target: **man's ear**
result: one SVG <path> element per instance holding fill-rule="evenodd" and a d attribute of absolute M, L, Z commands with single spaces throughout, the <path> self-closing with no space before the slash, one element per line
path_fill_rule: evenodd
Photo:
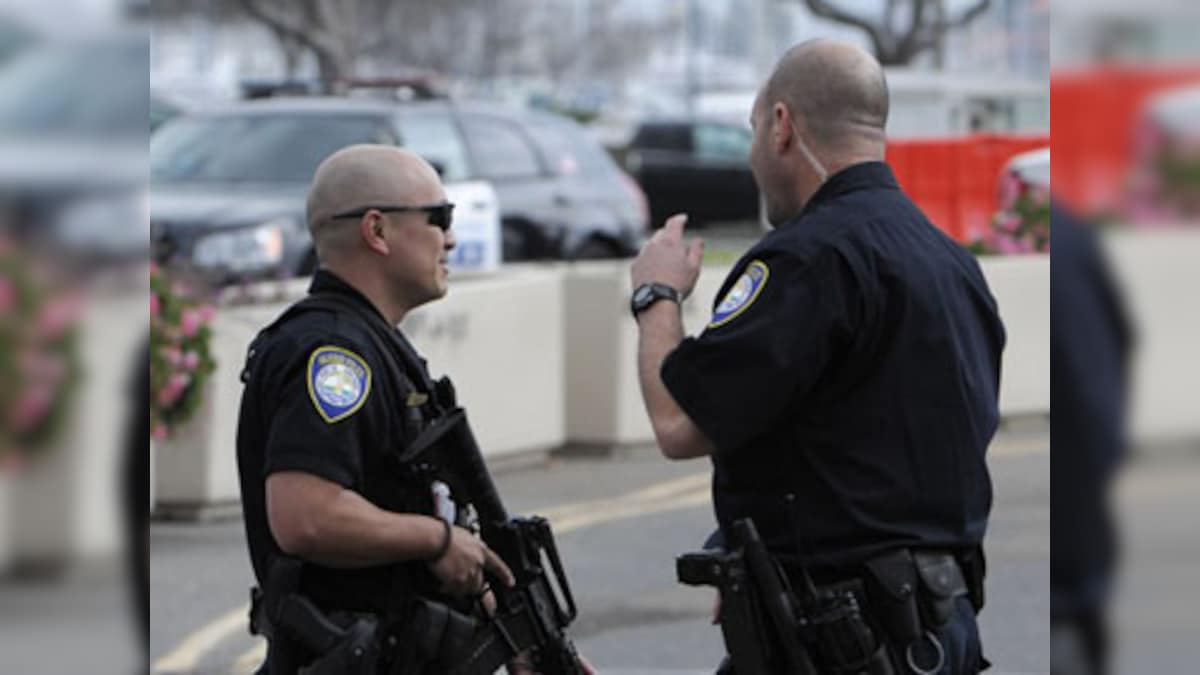
<path fill-rule="evenodd" d="M 380 211 L 370 210 L 360 218 L 359 228 L 361 237 L 368 248 L 386 256 L 390 252 L 390 247 L 384 235 L 385 224 Z"/>
<path fill-rule="evenodd" d="M 795 132 L 792 123 L 793 118 L 788 108 L 781 102 L 776 102 L 772 107 L 772 138 L 775 144 L 775 148 L 778 152 L 783 153 L 787 150 L 790 141 Z"/>

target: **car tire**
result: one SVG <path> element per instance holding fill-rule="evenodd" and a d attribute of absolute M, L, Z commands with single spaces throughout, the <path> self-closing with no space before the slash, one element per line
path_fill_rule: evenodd
<path fill-rule="evenodd" d="M 590 238 L 573 254 L 572 259 L 577 260 L 593 260 L 621 258 L 621 253 L 617 246 L 611 242 L 596 238 Z"/>

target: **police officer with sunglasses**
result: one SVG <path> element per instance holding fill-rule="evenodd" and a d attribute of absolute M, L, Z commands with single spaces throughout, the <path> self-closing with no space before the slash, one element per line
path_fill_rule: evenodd
<path fill-rule="evenodd" d="M 271 641 L 264 673 L 325 672 L 444 673 L 447 617 L 476 615 L 487 609 L 486 576 L 511 585 L 511 570 L 471 529 L 470 512 L 442 479 L 436 459 L 398 460 L 439 411 L 440 392 L 404 335 L 396 327 L 408 312 L 447 294 L 447 254 L 455 245 L 452 210 L 435 169 L 415 154 L 390 146 L 357 145 L 335 152 L 318 167 L 307 200 L 307 218 L 320 264 L 306 297 L 261 331 L 248 350 L 237 438 L 237 448 L 246 533 L 257 584 L 251 626 Z"/>

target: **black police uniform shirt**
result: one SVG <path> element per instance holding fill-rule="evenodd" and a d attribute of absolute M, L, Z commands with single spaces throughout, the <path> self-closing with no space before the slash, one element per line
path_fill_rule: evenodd
<path fill-rule="evenodd" d="M 265 579 L 268 561 L 281 551 L 270 531 L 266 515 L 265 484 L 268 475 L 283 471 L 300 471 L 314 475 L 360 493 L 374 504 L 384 506 L 399 497 L 386 457 L 395 440 L 403 437 L 406 416 L 398 413 L 412 402 L 388 376 L 386 365 L 366 331 L 370 330 L 358 316 L 312 309 L 285 320 L 252 348 L 256 351 L 241 403 L 237 441 L 240 480 L 246 533 L 255 574 L 261 585 Z M 392 565 L 350 570 L 310 564 L 304 567 L 302 590 L 325 607 L 370 611 L 383 609 L 397 569 Z M 366 297 L 327 270 L 317 271 L 309 292 L 339 294 L 371 312 L 379 313 Z M 409 373 L 414 382 L 423 381 Z"/>
<path fill-rule="evenodd" d="M 896 546 L 968 547 L 982 542 L 993 495 L 984 452 L 998 424 L 997 398 L 1004 333 L 993 298 L 974 256 L 933 226 L 899 188 L 889 167 L 880 161 L 854 165 L 827 180 L 797 217 L 763 237 L 735 266 L 718 293 L 711 322 L 698 337 L 685 339 L 665 360 L 660 374 L 675 400 L 715 446 L 713 489 L 715 511 L 723 533 L 739 518 L 752 517 L 769 547 L 780 554 L 800 554 L 814 569 L 842 567 Z"/>

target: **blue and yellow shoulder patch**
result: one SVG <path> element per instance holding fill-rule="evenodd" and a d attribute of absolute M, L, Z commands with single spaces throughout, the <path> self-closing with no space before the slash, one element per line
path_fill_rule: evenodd
<path fill-rule="evenodd" d="M 350 416 L 362 407 L 370 393 L 372 376 L 370 368 L 362 357 L 347 349 L 335 346 L 323 346 L 314 350 L 310 356 L 307 371 L 308 375 L 307 382 L 309 395 L 319 414 L 327 423 L 335 423 Z"/>
<path fill-rule="evenodd" d="M 751 261 L 741 276 L 730 288 L 718 305 L 707 328 L 714 328 L 727 324 L 741 314 L 756 300 L 766 283 L 769 276 L 769 269 L 765 262 L 758 260 Z"/>

